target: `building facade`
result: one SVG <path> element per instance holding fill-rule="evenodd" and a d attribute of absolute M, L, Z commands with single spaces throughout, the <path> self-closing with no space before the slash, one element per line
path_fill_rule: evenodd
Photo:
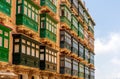
<path fill-rule="evenodd" d="M 95 23 L 81 0 L 0 0 L 0 79 L 95 79 L 94 70 L 95 72 L 94 61 L 94 29 Z"/>

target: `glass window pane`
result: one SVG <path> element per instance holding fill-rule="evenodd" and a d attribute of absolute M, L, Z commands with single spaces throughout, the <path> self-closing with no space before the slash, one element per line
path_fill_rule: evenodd
<path fill-rule="evenodd" d="M 25 45 L 22 45 L 22 53 L 25 53 Z"/>
<path fill-rule="evenodd" d="M 44 52 L 44 49 L 40 49 L 40 52 Z"/>
<path fill-rule="evenodd" d="M 27 47 L 27 55 L 30 55 L 30 47 Z"/>
<path fill-rule="evenodd" d="M 46 61 L 48 61 L 48 54 L 46 54 Z"/>
<path fill-rule="evenodd" d="M 6 2 L 10 3 L 10 0 L 6 0 Z"/>
<path fill-rule="evenodd" d="M 32 18 L 34 21 L 34 12 L 32 12 Z"/>
<path fill-rule="evenodd" d="M 39 47 L 40 46 L 36 45 L 36 48 L 39 49 Z"/>
<path fill-rule="evenodd" d="M 27 2 L 24 0 L 24 4 L 27 5 Z"/>
<path fill-rule="evenodd" d="M 7 36 L 8 36 L 8 32 L 4 32 L 4 35 Z"/>
<path fill-rule="evenodd" d="M 18 0 L 18 4 L 22 3 L 22 0 Z"/>
<path fill-rule="evenodd" d="M 32 48 L 32 56 L 35 56 L 35 49 Z"/>
<path fill-rule="evenodd" d="M 0 37 L 0 46 L 2 46 L 2 37 Z"/>
<path fill-rule="evenodd" d="M 14 50 L 15 53 L 19 52 L 19 46 L 20 45 L 16 44 Z"/>
<path fill-rule="evenodd" d="M 54 56 L 52 56 L 52 63 L 54 63 Z"/>
<path fill-rule="evenodd" d="M 32 10 L 28 9 L 28 15 L 31 19 L 31 11 Z"/>
<path fill-rule="evenodd" d="M 15 42 L 19 42 L 19 39 L 15 39 Z"/>
<path fill-rule="evenodd" d="M 8 39 L 4 39 L 4 47 L 7 48 L 8 48 Z"/>
<path fill-rule="evenodd" d="M 49 55 L 49 62 L 51 62 L 51 55 Z"/>
<path fill-rule="evenodd" d="M 57 60 L 56 57 L 54 59 L 56 60 L 54 61 L 56 65 Z"/>
<path fill-rule="evenodd" d="M 27 8 L 28 7 L 24 6 L 24 14 L 27 15 Z"/>
<path fill-rule="evenodd" d="M 31 42 L 27 41 L 27 45 L 30 45 L 30 43 Z"/>
<path fill-rule="evenodd" d="M 36 44 L 32 43 L 32 47 L 35 47 L 35 45 Z"/>
<path fill-rule="evenodd" d="M 44 60 L 44 54 L 40 54 L 40 60 Z"/>
<path fill-rule="evenodd" d="M 18 14 L 21 13 L 22 9 L 22 7 L 20 6 L 18 6 Z"/>
<path fill-rule="evenodd" d="M 22 43 L 26 43 L 26 40 L 22 39 Z"/>
<path fill-rule="evenodd" d="M 4 31 L 0 30 L 0 34 L 4 33 L 2 32 Z"/>
<path fill-rule="evenodd" d="M 38 17 L 36 13 L 35 17 L 37 18 L 35 18 L 37 23 L 38 19 L 37 17 Z"/>
<path fill-rule="evenodd" d="M 39 52 L 40 51 L 36 50 L 36 57 L 39 58 Z"/>

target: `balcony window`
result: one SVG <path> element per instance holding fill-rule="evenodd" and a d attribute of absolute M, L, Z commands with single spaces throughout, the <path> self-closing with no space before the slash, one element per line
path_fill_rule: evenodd
<path fill-rule="evenodd" d="M 0 26 L 0 61 L 8 62 L 9 50 L 9 35 L 10 29 L 8 27 L 1 25 Z"/>
<path fill-rule="evenodd" d="M 79 64 L 79 78 L 84 78 L 84 65 L 80 63 Z"/>
<path fill-rule="evenodd" d="M 27 55 L 30 55 L 30 47 L 28 45 L 27 50 Z"/>
<path fill-rule="evenodd" d="M 73 15 L 72 16 L 72 26 L 71 27 L 74 32 L 76 32 L 77 36 L 78 34 L 78 22 L 77 18 Z"/>
<path fill-rule="evenodd" d="M 88 30 L 92 32 L 93 34 L 94 32 L 94 25 L 90 19 L 89 21 L 89 25 Z"/>
<path fill-rule="evenodd" d="M 26 51 L 25 49 L 26 49 L 24 44 L 23 46 L 22 44 L 22 53 L 24 53 L 25 55 Z"/>
<path fill-rule="evenodd" d="M 72 51 L 74 53 L 77 55 L 78 55 L 78 43 L 73 37 L 73 41 L 71 42 L 73 42 Z"/>
<path fill-rule="evenodd" d="M 65 42 L 66 42 L 71 45 L 71 36 L 67 33 L 65 31 Z"/>
<path fill-rule="evenodd" d="M 32 56 L 35 56 L 35 50 L 36 49 L 32 48 Z"/>
<path fill-rule="evenodd" d="M 73 65 L 72 63 L 73 67 L 72 74 L 74 76 L 78 76 L 78 62 L 73 60 Z"/>
<path fill-rule="evenodd" d="M 94 69 L 90 69 L 90 79 L 95 79 L 95 76 Z"/>
<path fill-rule="evenodd" d="M 79 4 L 79 14 L 83 16 L 84 9 L 83 8 L 81 4 Z"/>
<path fill-rule="evenodd" d="M 22 0 L 18 0 L 18 4 L 21 4 L 22 2 Z"/>
<path fill-rule="evenodd" d="M 76 20 L 73 16 L 73 25 L 76 26 L 74 27 L 78 29 L 78 23 L 77 18 Z"/>
<path fill-rule="evenodd" d="M 68 33 L 64 31 L 60 31 L 61 35 L 60 33 L 60 44 L 61 48 L 66 48 L 71 51 L 71 37 L 69 33 L 68 35 Z"/>
<path fill-rule="evenodd" d="M 85 67 L 85 79 L 89 79 L 89 74 L 90 76 L 89 69 L 88 67 Z"/>
<path fill-rule="evenodd" d="M 94 47 L 94 39 L 91 37 L 89 37 L 89 44 L 93 49 Z"/>
<path fill-rule="evenodd" d="M 32 39 L 21 34 L 13 34 L 13 51 L 14 49 L 13 54 L 13 64 L 19 65 L 17 64 L 22 65 L 33 67 L 38 67 L 39 65 L 38 66 L 40 58 L 39 56 L 40 54 L 39 50 L 40 51 L 39 47 L 40 43 Z"/>
<path fill-rule="evenodd" d="M 90 64 L 91 62 L 94 66 L 94 55 L 91 51 L 90 53 Z"/>
<path fill-rule="evenodd" d="M 83 58 L 84 54 L 84 48 L 82 44 L 79 44 L 79 56 Z"/>
<path fill-rule="evenodd" d="M 56 32 L 57 24 L 55 20 L 50 16 L 47 14 L 41 14 L 41 23 L 40 36 L 42 38 L 47 38 L 54 42 L 56 42 Z"/>
<path fill-rule="evenodd" d="M 89 57 L 89 53 L 88 49 L 85 48 L 85 60 L 88 61 L 90 56 Z"/>
<path fill-rule="evenodd" d="M 84 36 L 84 30 L 81 24 L 79 22 L 79 28 L 78 26 L 79 29 L 78 34 L 83 40 Z"/>
<path fill-rule="evenodd" d="M 69 9 L 66 5 L 61 5 L 61 16 L 66 17 L 70 23 L 71 20 L 71 13 Z M 61 17 L 61 19 L 62 19 L 62 18 Z"/>
<path fill-rule="evenodd" d="M 84 36 L 86 40 L 88 40 L 88 36 L 89 37 L 87 32 L 85 30 L 84 32 Z"/>
<path fill-rule="evenodd" d="M 86 12 L 84 12 L 84 19 L 87 24 L 88 24 L 88 16 Z"/>
<path fill-rule="evenodd" d="M 71 62 L 72 63 L 71 59 L 69 57 L 61 56 L 60 59 L 60 73 L 62 74 L 66 74 L 71 75 L 71 70 L 72 66 Z"/>
<path fill-rule="evenodd" d="M 16 44 L 15 47 L 14 51 L 16 52 L 14 53 L 18 53 L 19 51 L 19 44 Z"/>
<path fill-rule="evenodd" d="M 2 37 L 0 37 L 0 48 L 2 45 Z"/>

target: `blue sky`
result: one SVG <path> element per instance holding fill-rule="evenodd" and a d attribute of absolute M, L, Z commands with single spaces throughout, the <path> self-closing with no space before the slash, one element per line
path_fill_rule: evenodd
<path fill-rule="evenodd" d="M 96 54 L 95 59 L 96 73 L 95 71 L 96 75 L 96 79 L 120 79 L 120 41 L 119 43 L 120 39 L 120 8 L 119 10 L 120 6 L 120 0 L 84 0 L 86 3 L 86 5 L 89 9 L 89 11 L 91 15 L 94 19 L 96 23 L 95 30 L 95 52 Z"/>

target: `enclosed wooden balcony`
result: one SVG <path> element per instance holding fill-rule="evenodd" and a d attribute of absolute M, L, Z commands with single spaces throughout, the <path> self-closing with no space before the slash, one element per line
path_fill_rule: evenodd
<path fill-rule="evenodd" d="M 40 62 L 39 64 L 40 58 L 40 51 L 39 53 L 40 49 L 40 43 L 39 42 L 34 40 L 31 38 L 22 34 L 13 34 L 13 64 L 26 66 L 30 67 L 39 68 L 39 66 Z"/>
<path fill-rule="evenodd" d="M 32 2 L 34 1 L 28 0 L 24 0 L 20 1 L 17 1 L 16 14 L 16 23 L 18 27 L 19 28 L 23 28 L 23 25 L 25 29 L 26 28 L 25 30 L 27 31 L 27 29 L 31 30 L 38 33 L 38 21 L 39 15 L 38 14 L 39 12 L 38 11 L 40 8 L 40 6 L 39 6 L 34 3 Z"/>
<path fill-rule="evenodd" d="M 57 72 L 57 53 L 58 51 L 50 47 L 43 45 L 41 45 L 40 48 L 40 69 L 42 70 L 51 71 L 49 72 L 53 71 L 51 72 Z"/>
<path fill-rule="evenodd" d="M 61 23 L 61 27 L 69 30 L 71 29 L 71 11 L 65 4 L 61 4 L 60 7 L 61 11 L 60 9 L 61 13 L 60 18 Z"/>
<path fill-rule="evenodd" d="M 61 51 L 60 49 L 61 53 L 70 54 L 71 52 L 71 36 L 68 32 L 64 30 L 60 30 L 60 45 Z"/>
<path fill-rule="evenodd" d="M 63 76 L 69 76 L 67 77 L 71 76 L 71 75 L 72 71 L 71 73 L 72 64 L 71 66 L 72 63 L 71 58 L 66 56 L 63 54 L 60 56 L 60 73 L 63 74 L 65 75 Z"/>

